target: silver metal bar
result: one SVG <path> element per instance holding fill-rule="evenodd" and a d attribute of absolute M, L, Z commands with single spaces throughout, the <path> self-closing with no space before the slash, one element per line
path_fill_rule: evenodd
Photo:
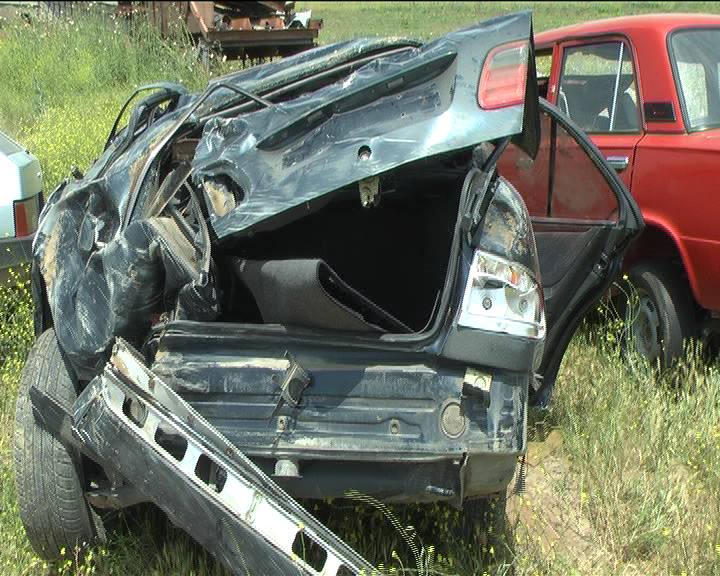
<path fill-rule="evenodd" d="M 615 82 L 613 93 L 612 108 L 610 115 L 609 131 L 612 132 L 613 131 L 616 108 L 619 86 L 619 82 L 621 74 L 622 67 L 622 63 L 624 47 L 624 43 L 620 41 L 620 46 L 618 58 L 618 65 Z"/>

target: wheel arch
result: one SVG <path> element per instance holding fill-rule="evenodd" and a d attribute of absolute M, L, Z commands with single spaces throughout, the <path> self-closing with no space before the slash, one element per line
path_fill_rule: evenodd
<path fill-rule="evenodd" d="M 691 289 L 694 302 L 698 304 L 698 295 L 697 276 L 683 242 L 681 238 L 666 221 L 654 215 L 644 213 L 645 228 L 638 239 L 636 239 L 625 258 L 624 267 L 626 271 L 638 263 L 653 260 L 674 260 L 685 274 L 685 280 Z"/>

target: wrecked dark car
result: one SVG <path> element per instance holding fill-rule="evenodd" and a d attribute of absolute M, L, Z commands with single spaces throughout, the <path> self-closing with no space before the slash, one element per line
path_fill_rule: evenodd
<path fill-rule="evenodd" d="M 25 368 L 18 404 L 16 462 L 21 515 L 32 544 L 43 558 L 55 558 L 62 547 L 95 540 L 102 532 L 100 510 L 151 500 L 237 573 L 252 565 L 257 573 L 359 573 L 365 565 L 291 499 L 341 497 L 351 490 L 389 502 L 444 501 L 478 511 L 488 502 L 500 503 L 525 447 L 528 404 L 546 405 L 565 349 L 583 313 L 604 293 L 619 268 L 624 250 L 643 226 L 639 211 L 611 168 L 573 123 L 537 96 L 530 13 L 491 19 L 426 44 L 397 39 L 360 39 L 324 47 L 217 79 L 201 94 L 190 94 L 178 85 L 158 84 L 134 108 L 124 129 L 113 127 L 104 152 L 83 177 L 65 182 L 46 200 L 34 246 L 33 286 L 37 340 Z M 328 552 L 324 566 L 310 567 L 288 553 L 303 529 Z"/>

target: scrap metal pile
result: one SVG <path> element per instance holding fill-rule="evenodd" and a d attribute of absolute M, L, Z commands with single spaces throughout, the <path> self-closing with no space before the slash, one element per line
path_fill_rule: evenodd
<path fill-rule="evenodd" d="M 269 1 L 227 1 L 223 2 L 195 1 L 145 1 L 141 2 L 119 1 L 116 13 L 125 18 L 144 18 L 165 36 L 171 33 L 172 28 L 180 24 L 201 46 L 219 49 L 229 59 L 237 58 L 250 59 L 292 55 L 315 46 L 323 21 L 319 19 L 313 19 L 311 10 L 295 11 L 295 2 Z"/>

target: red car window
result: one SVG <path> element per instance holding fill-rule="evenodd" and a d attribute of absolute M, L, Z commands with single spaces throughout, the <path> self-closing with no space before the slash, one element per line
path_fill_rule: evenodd
<path fill-rule="evenodd" d="M 612 41 L 587 45 L 573 46 L 565 49 L 558 96 L 558 107 L 569 116 L 587 133 L 597 133 L 636 132 L 640 130 L 637 89 L 630 50 L 624 42 Z"/>
<path fill-rule="evenodd" d="M 498 162 L 499 173 L 511 182 L 524 199 L 531 217 L 536 216 L 542 217 L 547 215 L 550 160 L 550 118 L 543 114 L 541 118 L 541 139 L 537 155 L 534 160 L 513 143 L 508 146 Z"/>
<path fill-rule="evenodd" d="M 717 44 L 720 40 L 720 29 L 688 29 L 675 31 L 671 37 L 671 54 L 676 72 L 686 125 L 689 131 L 704 130 L 720 126 L 720 48 Z"/>
<path fill-rule="evenodd" d="M 555 157 L 550 217 L 555 218 L 600 221 L 618 221 L 618 202 L 605 177 L 580 146 L 561 126 L 557 124 L 556 135 Z"/>

